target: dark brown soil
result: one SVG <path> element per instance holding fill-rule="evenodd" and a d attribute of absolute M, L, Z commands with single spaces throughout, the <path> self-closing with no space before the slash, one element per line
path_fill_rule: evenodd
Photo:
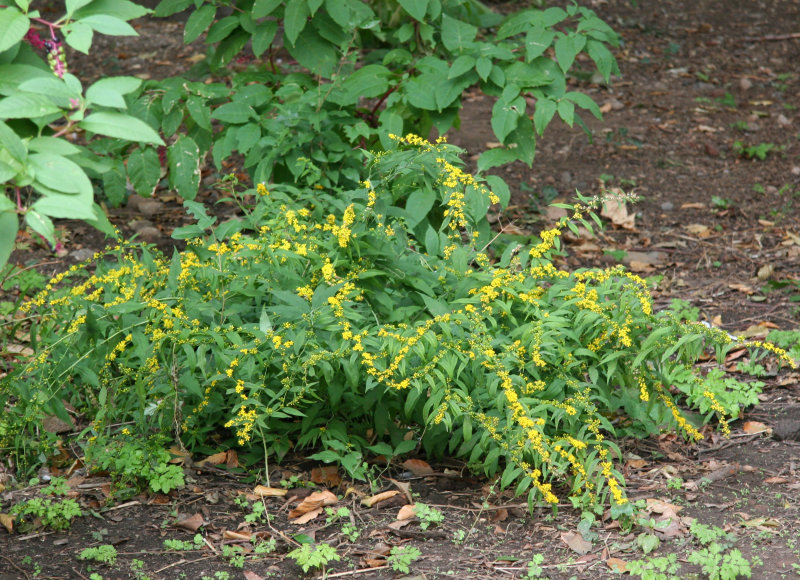
<path fill-rule="evenodd" d="M 661 278 L 653 295 L 661 308 L 678 298 L 700 309 L 700 318 L 728 330 L 760 337 L 771 329 L 794 330 L 798 320 L 794 302 L 800 278 L 800 107 L 800 4 L 797 0 L 661 2 L 597 0 L 592 5 L 625 39 L 618 55 L 622 75 L 609 86 L 593 83 L 590 71 L 573 82 L 604 107 L 604 121 L 589 121 L 595 139 L 554 123 L 540 141 L 534 168 L 516 165 L 500 171 L 515 190 L 511 207 L 497 218 L 497 227 L 510 234 L 529 237 L 556 218 L 545 206 L 553 199 L 569 200 L 576 189 L 587 195 L 600 194 L 604 186 L 636 191 L 641 197 L 632 222 L 566 243 L 567 266 L 604 266 L 619 259 L 639 274 Z M 189 462 L 187 488 L 167 496 L 146 494 L 111 508 L 104 507 L 109 482 L 99 479 L 83 481 L 72 490 L 86 513 L 66 532 L 10 535 L 0 526 L 0 577 L 83 578 L 94 571 L 108 578 L 135 578 L 130 562 L 143 561 L 141 578 L 199 578 L 226 570 L 232 578 L 296 578 L 303 573 L 285 554 L 297 546 L 292 538 L 299 532 L 334 545 L 343 560 L 331 564 L 328 577 L 393 578 L 401 576 L 387 567 L 371 570 L 392 546 L 416 546 L 423 556 L 410 564 L 411 578 L 523 578 L 532 555 L 542 553 L 545 578 L 603 578 L 613 576 L 612 566 L 644 557 L 636 542 L 642 527 L 627 534 L 608 522 L 592 528 L 586 553 L 574 539 L 582 514 L 562 505 L 557 516 L 539 509 L 531 515 L 517 497 L 491 492 L 487 481 L 469 478 L 453 466 L 434 465 L 436 475 L 409 479 L 403 468 L 382 473 L 373 491 L 367 484 L 346 482 L 331 488 L 350 509 L 359 537 L 352 542 L 341 533 L 341 521 L 326 526 L 324 514 L 304 525 L 289 524 L 287 498 L 265 498 L 271 523 L 245 523 L 246 512 L 232 502 L 238 494 L 251 494 L 254 485 L 217 469 L 200 470 Z M 630 497 L 647 501 L 649 518 L 677 512 L 665 528 L 656 528 L 662 544 L 651 556 L 678 553 L 681 579 L 701 572 L 685 559 L 690 547 L 687 517 L 722 527 L 738 536 L 735 545 L 748 559 L 759 558 L 751 577 L 768 579 L 800 576 L 800 471 L 798 374 L 785 371 L 767 378 L 761 405 L 747 412 L 728 440 L 714 435 L 694 447 L 670 436 L 639 442 L 623 442 L 625 473 Z M 139 28 L 142 38 L 115 48 L 99 46 L 92 53 L 99 59 L 87 73 L 167 75 L 190 59 L 194 50 L 181 48 L 178 22 L 143 21 Z M 142 218 L 151 221 L 150 240 L 168 249 L 172 228 L 186 220 L 176 199 L 163 192 L 156 199 L 162 204 L 143 216 L 140 206 L 109 210 L 113 219 L 128 235 Z M 399 529 L 389 527 L 404 501 L 365 508 L 359 498 L 375 491 L 402 490 L 407 482 L 416 500 L 438 507 L 445 521 L 424 531 L 416 522 Z M 448 137 L 474 157 L 495 141 L 489 125 L 492 100 L 476 93 L 466 102 L 461 130 Z M 12 258 L 18 261 L 62 261 L 46 266 L 55 272 L 74 261 L 76 249 L 99 249 L 103 241 L 90 229 L 70 223 L 61 257 L 49 255 L 33 240 Z M 278 542 L 274 554 L 247 557 L 243 568 L 234 568 L 222 554 L 224 545 L 253 546 L 243 538 L 252 533 Z M 176 523 L 197 513 L 205 541 L 196 551 L 166 551 L 165 538 L 191 540 L 195 533 Z M 110 543 L 120 552 L 118 562 L 110 567 L 77 559 L 83 548 Z M 311 467 L 299 460 L 286 463 L 271 484 L 294 475 L 308 481 Z M 29 488 L 0 494 L 0 512 L 37 490 Z M 767 154 L 763 160 L 747 158 L 735 143 Z M 757 431 L 757 422 L 775 428 L 782 441 Z"/>

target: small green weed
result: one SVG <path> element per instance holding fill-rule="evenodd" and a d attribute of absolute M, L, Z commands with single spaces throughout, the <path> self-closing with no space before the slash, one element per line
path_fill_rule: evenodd
<path fill-rule="evenodd" d="M 56 500 L 48 498 L 35 497 L 25 500 L 13 506 L 10 511 L 11 515 L 15 516 L 23 528 L 35 525 L 37 520 L 45 527 L 57 530 L 65 530 L 69 528 L 74 518 L 82 516 L 82 512 L 77 502 L 73 499 Z M 41 491 L 49 495 L 66 495 L 66 485 L 62 478 L 53 478 L 53 482 Z"/>
<path fill-rule="evenodd" d="M 116 564 L 118 554 L 116 549 L 113 545 L 107 544 L 84 549 L 77 557 L 81 560 L 89 560 L 106 564 L 109 566 Z"/>
<path fill-rule="evenodd" d="M 679 477 L 672 477 L 667 482 L 667 489 L 678 490 L 682 489 L 684 482 L 683 478 Z"/>
<path fill-rule="evenodd" d="M 638 576 L 643 580 L 682 580 L 677 574 L 681 567 L 677 560 L 677 555 L 673 553 L 663 557 L 655 557 L 644 560 L 639 560 L 631 561 L 626 564 L 626 571 L 632 576 Z"/>
<path fill-rule="evenodd" d="M 737 109 L 737 103 L 735 97 L 730 93 L 726 92 L 724 96 L 716 99 L 718 103 L 724 107 L 731 109 Z"/>
<path fill-rule="evenodd" d="M 538 553 L 533 555 L 527 566 L 526 575 L 523 577 L 529 580 L 535 580 L 541 577 L 543 573 L 543 569 L 541 565 L 544 561 L 544 555 Z"/>
<path fill-rule="evenodd" d="M 302 569 L 305 574 L 312 568 L 318 568 L 325 572 L 325 568 L 331 561 L 339 561 L 341 558 L 334 547 L 328 544 L 324 543 L 314 545 L 310 543 L 305 543 L 300 547 L 288 553 L 288 557 L 294 560 Z"/>
<path fill-rule="evenodd" d="M 735 141 L 733 145 L 733 151 L 738 155 L 750 159 L 757 159 L 762 161 L 766 159 L 769 153 L 773 151 L 782 149 L 773 143 L 768 143 L 764 142 L 751 146 L 746 146 L 740 141 Z"/>
<path fill-rule="evenodd" d="M 424 530 L 428 528 L 432 525 L 438 524 L 444 521 L 444 515 L 442 512 L 423 503 L 417 502 L 414 509 L 415 513 L 419 520 L 420 524 L 420 528 Z"/>
<path fill-rule="evenodd" d="M 405 574 L 410 574 L 410 565 L 421 556 L 420 550 L 413 546 L 406 545 L 401 547 L 397 546 L 393 547 L 387 560 L 388 565 L 389 564 L 393 571 Z"/>
<path fill-rule="evenodd" d="M 725 210 L 730 209 L 734 205 L 732 201 L 726 198 L 724 198 L 714 195 L 716 196 L 712 196 L 711 201 L 712 207 L 719 210 Z"/>
<path fill-rule="evenodd" d="M 678 321 L 686 321 L 693 322 L 698 320 L 700 312 L 699 308 L 695 307 L 690 303 L 681 299 L 673 299 L 670 304 L 669 309 Z"/>
<path fill-rule="evenodd" d="M 735 130 L 743 132 L 749 131 L 750 127 L 747 121 L 741 120 L 733 123 L 729 126 Z"/>
<path fill-rule="evenodd" d="M 201 534 L 196 534 L 192 541 L 175 539 L 164 539 L 164 549 L 176 551 L 184 551 L 197 550 L 201 549 L 204 544 L 203 538 Z"/>
<path fill-rule="evenodd" d="M 233 545 L 222 545 L 222 556 L 229 562 L 231 566 L 238 568 L 243 568 L 245 561 L 245 555 L 243 546 Z"/>

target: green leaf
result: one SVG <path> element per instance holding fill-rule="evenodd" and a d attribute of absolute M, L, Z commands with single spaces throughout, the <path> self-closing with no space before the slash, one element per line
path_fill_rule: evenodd
<path fill-rule="evenodd" d="M 186 9 L 192 4 L 193 0 L 162 0 L 155 9 L 154 14 L 155 17 L 161 18 L 173 15 Z"/>
<path fill-rule="evenodd" d="M 598 119 L 602 119 L 602 114 L 597 104 L 593 101 L 591 97 L 584 93 L 569 91 L 571 92 L 566 93 L 565 98 L 571 101 L 581 108 L 589 111 Z"/>
<path fill-rule="evenodd" d="M 551 45 L 555 37 L 555 32 L 539 27 L 529 29 L 526 35 L 525 45 L 526 55 L 526 61 L 529 62 L 542 55 Z"/>
<path fill-rule="evenodd" d="M 128 176 L 135 191 L 140 195 L 144 197 L 150 197 L 153 193 L 159 182 L 161 170 L 161 164 L 157 153 L 155 149 L 149 147 L 135 150 L 128 156 L 127 167 Z"/>
<path fill-rule="evenodd" d="M 508 85 L 505 89 L 501 98 L 497 100 L 493 107 L 491 122 L 492 128 L 499 141 L 504 142 L 506 138 L 516 127 L 521 116 L 525 114 L 526 103 L 524 98 L 519 95 L 519 88 L 514 85 Z"/>
<path fill-rule="evenodd" d="M 93 209 L 91 196 L 80 196 L 57 194 L 51 194 L 42 197 L 33 204 L 30 209 L 51 217 L 67 219 L 97 219 Z M 37 188 L 34 183 L 34 188 L 41 192 L 41 188 Z"/>
<path fill-rule="evenodd" d="M 215 5 L 209 4 L 204 4 L 192 13 L 187 20 L 184 30 L 184 43 L 189 44 L 198 38 L 201 34 L 205 32 L 214 20 L 217 9 Z"/>
<path fill-rule="evenodd" d="M 559 38 L 555 44 L 555 52 L 558 65 L 565 74 L 572 65 L 577 54 L 583 49 L 586 44 L 586 37 L 578 34 L 568 34 Z"/>
<path fill-rule="evenodd" d="M 510 189 L 508 185 L 501 177 L 494 175 L 487 175 L 485 179 L 490 189 L 500 200 L 500 204 L 504 207 L 506 207 L 510 201 Z"/>
<path fill-rule="evenodd" d="M 487 79 L 492 70 L 493 66 L 492 60 L 484 56 L 478 58 L 476 65 L 476 71 L 481 79 L 484 81 Z"/>
<path fill-rule="evenodd" d="M 120 207 L 124 202 L 127 195 L 126 171 L 124 163 L 120 160 L 115 160 L 111 168 L 102 174 L 103 184 L 103 191 L 110 204 L 114 207 Z"/>
<path fill-rule="evenodd" d="M 345 105 L 357 104 L 359 97 L 371 98 L 381 96 L 388 90 L 391 71 L 382 65 L 372 64 L 363 67 L 346 77 L 339 88 L 331 93 L 329 99 L 336 104 Z"/>
<path fill-rule="evenodd" d="M 214 44 L 222 41 L 230 36 L 240 25 L 240 20 L 238 16 L 228 16 L 217 21 L 209 28 L 206 40 L 206 44 Z"/>
<path fill-rule="evenodd" d="M 49 189 L 62 193 L 71 194 L 82 194 L 91 196 L 93 191 L 91 184 L 83 169 L 73 161 L 63 156 L 46 153 L 33 153 L 28 156 L 28 165 L 34 172 L 35 180 Z"/>
<path fill-rule="evenodd" d="M 0 122 L 0 148 L 6 148 L 13 158 L 21 163 L 25 162 L 27 155 L 27 148 L 25 144 L 13 130 L 8 125 L 1 121 Z"/>
<path fill-rule="evenodd" d="M 411 229 L 424 220 L 433 206 L 435 199 L 435 194 L 428 190 L 416 190 L 407 197 L 405 209 L 407 226 Z"/>
<path fill-rule="evenodd" d="M 474 41 L 478 31 L 477 27 L 470 24 L 443 14 L 442 18 L 441 33 L 442 42 L 447 49 L 454 53 L 458 53 Z"/>
<path fill-rule="evenodd" d="M 0 185 L 7 183 L 17 175 L 17 170 L 8 164 L 0 160 Z M 0 211 L 5 211 L 5 208 L 3 208 L 3 202 L 8 200 L 7 198 L 0 194 Z"/>
<path fill-rule="evenodd" d="M 575 116 L 574 113 L 574 104 L 570 101 L 564 99 L 559 101 L 557 107 L 558 113 L 561 118 L 567 125 L 571 127 L 573 125 Z"/>
<path fill-rule="evenodd" d="M 29 118 L 36 118 L 51 115 L 61 111 L 50 99 L 44 96 L 30 93 L 18 93 L 0 100 L 0 119 Z"/>
<path fill-rule="evenodd" d="M 310 16 L 307 0 L 288 0 L 285 7 L 284 20 L 284 34 L 291 45 L 296 45 L 299 36 L 306 26 L 308 17 Z"/>
<path fill-rule="evenodd" d="M 102 34 L 110 36 L 138 36 L 138 34 L 132 26 L 120 18 L 103 14 L 94 14 L 81 19 L 77 22 L 90 26 L 95 31 Z"/>
<path fill-rule="evenodd" d="M 51 71 L 34 66 L 21 64 L 0 64 L 0 95 L 9 95 L 17 93 L 21 84 L 35 79 L 51 78 L 54 76 Z"/>
<path fill-rule="evenodd" d="M 19 227 L 19 221 L 16 212 L 4 211 L 0 213 L 0 269 L 4 268 L 14 248 L 16 237 Z"/>
<path fill-rule="evenodd" d="M 273 41 L 277 32 L 278 22 L 275 20 L 267 20 L 257 26 L 255 33 L 252 36 L 252 49 L 255 56 L 259 57 L 269 48 Z"/>
<path fill-rule="evenodd" d="M 435 256 L 439 254 L 440 246 L 440 240 L 438 232 L 430 225 L 428 225 L 425 235 L 424 242 L 427 253 L 432 256 Z"/>
<path fill-rule="evenodd" d="M 291 55 L 303 66 L 325 78 L 329 78 L 335 69 L 339 62 L 339 53 L 337 48 L 329 42 L 321 37 L 314 28 L 307 28 L 303 33 L 302 37 L 296 45 L 290 45 L 286 47 Z"/>
<path fill-rule="evenodd" d="M 59 78 L 54 75 L 50 75 L 46 77 L 36 77 L 20 84 L 18 88 L 22 93 L 31 93 L 45 96 L 52 101 L 57 106 L 61 108 L 68 109 L 72 108 L 71 103 L 71 99 L 78 101 L 81 99 L 81 94 L 74 91 L 70 88 L 64 80 Z"/>
<path fill-rule="evenodd" d="M 225 103 L 212 111 L 211 117 L 219 120 L 225 123 L 236 124 L 241 124 L 246 123 L 251 120 L 257 120 L 258 116 L 253 108 L 245 103 L 237 102 Z"/>
<path fill-rule="evenodd" d="M 272 13 L 274 9 L 281 5 L 282 0 L 255 0 L 251 12 L 252 18 L 257 19 L 264 18 Z"/>
<path fill-rule="evenodd" d="M 462 55 L 457 58 L 452 64 L 448 75 L 448 79 L 456 78 L 476 67 L 476 60 L 473 56 L 467 55 Z"/>
<path fill-rule="evenodd" d="M 159 136 L 147 123 L 129 115 L 113 112 L 97 112 L 89 115 L 77 125 L 81 128 L 92 133 L 98 134 L 121 139 L 128 141 L 164 145 L 163 141 Z"/>
<path fill-rule="evenodd" d="M 8 7 L 4 8 L 0 8 L 0 54 L 13 46 L 22 41 L 30 26 L 30 21 L 27 16 L 14 7 Z"/>
<path fill-rule="evenodd" d="M 151 13 L 152 11 L 129 0 L 93 0 L 90 4 L 76 11 L 74 17 L 80 19 L 93 14 L 104 14 L 118 18 L 125 21 L 136 19 Z"/>
<path fill-rule="evenodd" d="M 543 135 L 545 129 L 552 119 L 557 109 L 557 104 L 555 101 L 545 98 L 541 98 L 536 100 L 533 118 L 535 128 L 539 136 Z"/>
<path fill-rule="evenodd" d="M 92 0 L 66 0 L 65 5 L 67 16 L 71 19 L 74 12 L 92 2 Z"/>
<path fill-rule="evenodd" d="M 127 76 L 100 79 L 86 90 L 86 97 L 87 103 L 116 108 L 127 108 L 123 95 L 136 91 L 140 86 L 142 81 L 138 78 Z"/>
<path fill-rule="evenodd" d="M 481 154 L 477 163 L 478 171 L 481 172 L 491 168 L 509 163 L 517 160 L 517 155 L 512 149 L 500 148 L 494 148 L 486 151 Z"/>
<path fill-rule="evenodd" d="M 212 130 L 211 121 L 211 112 L 207 105 L 205 100 L 197 96 L 193 95 L 187 98 L 186 103 L 186 108 L 191 118 L 196 122 L 198 126 L 210 132 Z"/>
<path fill-rule="evenodd" d="M 403 9 L 416 20 L 421 22 L 424 21 L 428 8 L 430 0 L 398 0 L 398 2 Z"/>
<path fill-rule="evenodd" d="M 611 74 L 617 71 L 616 61 L 613 55 L 607 47 L 601 42 L 591 39 L 587 41 L 586 48 L 587 53 L 594 62 L 606 82 L 608 82 Z"/>
<path fill-rule="evenodd" d="M 46 239 L 50 243 L 51 247 L 54 247 L 56 243 L 54 235 L 55 228 L 51 219 L 35 210 L 31 209 L 25 213 L 25 221 L 26 225 Z"/>
<path fill-rule="evenodd" d="M 200 154 L 198 146 L 192 138 L 182 135 L 167 149 L 167 157 L 169 165 L 169 182 L 171 187 L 177 190 L 178 194 L 184 199 L 193 200 L 197 193 L 200 182 Z"/>
<path fill-rule="evenodd" d="M 91 47 L 94 31 L 90 25 L 81 21 L 77 21 L 69 24 L 64 27 L 65 35 L 65 42 L 74 49 L 87 55 Z"/>

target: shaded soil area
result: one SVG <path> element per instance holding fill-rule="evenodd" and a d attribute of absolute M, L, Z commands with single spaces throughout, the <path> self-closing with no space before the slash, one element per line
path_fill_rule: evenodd
<path fill-rule="evenodd" d="M 690 531 L 691 517 L 734 534 L 725 550 L 738 549 L 752 564 L 752 577 L 770 579 L 800 577 L 800 410 L 799 374 L 767 367 L 761 405 L 746 411 L 728 440 L 712 432 L 694 447 L 669 434 L 643 441 L 622 442 L 624 471 L 631 500 L 642 501 L 648 524 L 626 531 L 606 517 L 587 530 L 580 512 L 562 504 L 556 517 L 549 509 L 528 512 L 526 504 L 455 465 L 408 464 L 374 471 L 372 484 L 346 481 L 296 457 L 270 476 L 274 496 L 257 496 L 254 483 L 214 462 L 201 464 L 182 458 L 188 486 L 169 495 L 145 494 L 106 505 L 111 491 L 108 478 L 74 476 L 69 489 L 85 513 L 65 532 L 0 530 L 0 578 L 88 578 L 94 571 L 108 578 L 199 578 L 227 572 L 231 578 L 301 578 L 301 568 L 286 555 L 297 547 L 297 533 L 335 546 L 341 559 L 328 565 L 328 578 L 529 578 L 528 562 L 537 554 L 543 555 L 540 576 L 554 579 L 613 577 L 631 561 L 676 554 L 680 578 L 707 577 L 691 554 L 703 549 Z M 571 81 L 594 97 L 605 113 L 603 121 L 587 120 L 594 138 L 554 122 L 540 141 L 533 169 L 520 164 L 499 170 L 514 190 L 511 208 L 495 217 L 497 229 L 523 242 L 559 217 L 547 203 L 571 200 L 575 190 L 591 196 L 613 188 L 637 192 L 640 203 L 609 214 L 604 232 L 566 238 L 564 265 L 573 268 L 621 263 L 657 282 L 653 295 L 660 309 L 679 299 L 707 323 L 755 338 L 797 327 L 796 297 L 800 294 L 800 97 L 800 3 L 795 0 L 756 1 L 638 2 L 611 0 L 593 2 L 593 8 L 621 34 L 624 42 L 617 54 L 622 74 L 608 86 L 595 82 L 588 66 Z M 180 46 L 179 21 L 142 21 L 137 43 L 96 48 L 94 55 L 104 55 L 94 72 L 164 76 L 177 61 L 188 66 L 196 50 Z M 168 250 L 172 228 L 188 221 L 176 197 L 163 190 L 152 200 L 138 200 L 109 214 L 127 235 L 136 233 Z M 45 274 L 58 271 L 102 247 L 96 232 L 72 223 L 63 233 L 61 255 L 52 256 L 30 238 L 12 260 L 47 262 Z M 477 93 L 467 98 L 460 130 L 447 136 L 473 159 L 496 140 L 489 125 L 492 100 Z M 328 512 L 299 525 L 291 515 L 309 494 L 326 489 L 341 497 L 330 508 L 348 507 L 350 513 L 327 524 Z M 444 519 L 424 529 L 421 519 L 397 520 L 402 505 L 420 501 L 442 512 Z M 82 549 L 113 544 L 119 555 L 113 566 L 77 558 Z M 0 512 L 41 490 L 35 486 L 1 492 Z M 395 547 L 416 548 L 421 555 L 404 570 L 386 556 Z M 641 534 L 658 537 L 660 545 L 645 558 L 643 554 Z M 211 186 L 219 176 L 206 174 L 204 200 L 220 198 Z M 397 493 L 369 508 L 362 501 L 383 491 Z M 743 360 L 730 359 L 725 369 L 736 375 Z M 166 549 L 164 540 L 183 540 L 183 549 Z M 235 209 L 218 206 L 223 216 Z"/>

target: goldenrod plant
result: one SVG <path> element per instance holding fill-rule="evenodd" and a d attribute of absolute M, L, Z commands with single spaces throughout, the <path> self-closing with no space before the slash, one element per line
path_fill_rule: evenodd
<path fill-rule="evenodd" d="M 691 364 L 710 347 L 722 356 L 736 341 L 725 332 L 654 312 L 646 281 L 620 267 L 569 271 L 556 266 L 561 231 L 580 223 L 589 228 L 600 199 L 584 199 L 530 248 L 516 247 L 493 257 L 490 237 L 477 227 L 498 195 L 460 168 L 457 148 L 408 135 L 394 138 L 392 149 L 368 158 L 359 187 L 346 191 L 259 185 L 240 194 L 245 216 L 217 226 L 198 203 L 186 202 L 199 221 L 177 233 L 188 238 L 188 248 L 169 258 L 150 248 L 121 244 L 97 257 L 97 270 L 90 274 L 85 263 L 57 277 L 25 307 L 37 317 L 35 354 L 4 380 L 1 392 L 0 445 L 10 449 L 19 465 L 34 466 L 56 448 L 56 438 L 40 429 L 42 416 L 55 414 L 69 421 L 66 405 L 91 421 L 83 439 L 88 458 L 97 458 L 120 441 L 171 437 L 192 450 L 222 436 L 262 459 L 279 460 L 290 449 L 306 449 L 313 459 L 340 463 L 353 478 L 363 478 L 370 454 L 392 457 L 411 452 L 460 457 L 478 472 L 501 475 L 499 484 L 555 507 L 565 497 L 586 508 L 598 509 L 610 500 L 616 515 L 629 513 L 614 436 L 647 434 L 676 428 L 690 441 L 702 438 L 701 425 L 690 422 L 680 405 L 698 407 L 725 429 L 739 392 L 728 382 L 709 388 Z M 789 363 L 786 353 L 766 343 L 749 343 Z"/>

